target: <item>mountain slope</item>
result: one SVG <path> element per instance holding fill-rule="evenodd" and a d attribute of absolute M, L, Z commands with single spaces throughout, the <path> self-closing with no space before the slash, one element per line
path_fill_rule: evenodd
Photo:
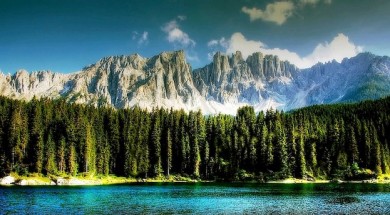
<path fill-rule="evenodd" d="M 183 51 L 164 52 L 151 58 L 144 58 L 138 55 L 106 57 L 76 73 L 70 74 L 55 73 L 48 71 L 34 72 L 30 74 L 26 71 L 22 70 L 11 76 L 0 74 L 0 94 L 13 98 L 29 100 L 35 97 L 46 97 L 54 99 L 62 98 L 70 102 L 83 103 L 95 106 L 110 106 L 116 108 L 126 108 L 137 106 L 148 109 L 159 107 L 189 110 L 201 110 L 207 114 L 222 113 L 235 114 L 238 107 L 245 105 L 253 105 L 257 111 L 272 108 L 287 110 L 314 104 L 323 104 L 341 102 L 360 101 L 366 99 L 376 99 L 390 94 L 390 58 L 377 56 L 369 53 L 362 53 L 350 59 L 345 59 L 340 64 L 334 61 L 324 64 L 319 63 L 311 68 L 302 70 L 286 61 L 281 61 L 277 56 L 265 55 L 261 53 L 254 53 L 245 60 L 239 51 L 230 56 L 216 52 L 212 63 L 200 69 L 192 70 L 190 65 L 185 61 L 185 55 Z"/>
<path fill-rule="evenodd" d="M 294 99 L 287 105 L 287 109 L 306 106 L 314 104 L 328 104 L 340 102 L 354 102 L 369 99 L 375 99 L 390 95 L 390 57 L 384 57 L 376 56 L 370 53 L 362 53 L 352 58 L 344 59 L 340 64 L 335 61 L 325 64 L 320 63 L 308 69 L 303 70 L 295 79 L 295 85 L 297 92 L 294 96 Z M 299 96 L 303 94 L 305 96 Z"/>

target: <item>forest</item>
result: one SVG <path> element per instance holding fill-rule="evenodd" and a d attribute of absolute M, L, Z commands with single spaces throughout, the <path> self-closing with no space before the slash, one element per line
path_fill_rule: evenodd
<path fill-rule="evenodd" d="M 75 176 L 79 174 L 102 175 L 112 175 L 139 178 L 164 177 L 175 175 L 207 180 L 262 180 L 281 179 L 290 177 L 307 179 L 358 178 L 367 178 L 390 173 L 390 97 L 374 101 L 367 101 L 355 104 L 318 105 L 287 112 L 272 110 L 256 113 L 252 107 L 243 107 L 238 110 L 236 116 L 226 115 L 203 115 L 200 111 L 187 113 L 183 111 L 161 109 L 143 110 L 137 107 L 129 109 L 97 108 L 86 105 L 70 104 L 63 100 L 34 99 L 27 102 L 0 97 L 0 176 L 13 172 L 22 175 L 33 173 L 45 175 L 64 175 Z"/>

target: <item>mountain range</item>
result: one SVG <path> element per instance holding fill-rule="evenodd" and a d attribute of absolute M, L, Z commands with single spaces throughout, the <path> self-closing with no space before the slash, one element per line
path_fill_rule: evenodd
<path fill-rule="evenodd" d="M 126 56 L 118 56 L 106 57 L 93 64 L 88 66 L 77 72 L 69 74 L 57 73 L 49 71 L 39 71 L 30 73 L 24 70 L 19 70 L 14 75 L 0 73 L 0 95 L 17 99 L 30 100 L 34 97 L 39 98 L 64 99 L 69 102 L 82 103 L 99 107 L 129 108 L 135 106 L 148 109 L 156 107 L 190 110 L 201 110 L 206 114 L 214 114 L 218 113 L 235 114 L 239 106 L 250 105 L 257 111 L 271 109 L 289 110 L 316 104 L 324 104 L 361 101 L 367 99 L 376 99 L 390 94 L 390 58 L 386 56 L 379 56 L 369 53 L 361 53 L 354 57 L 338 62 L 319 63 L 310 68 L 300 69 L 287 61 L 280 60 L 277 56 L 255 53 L 244 59 L 239 51 L 231 55 L 223 54 L 219 52 L 215 54 L 211 63 L 202 68 L 193 70 L 186 61 L 185 52 L 184 51 L 165 52 L 150 58 L 144 58 L 137 54 Z"/>

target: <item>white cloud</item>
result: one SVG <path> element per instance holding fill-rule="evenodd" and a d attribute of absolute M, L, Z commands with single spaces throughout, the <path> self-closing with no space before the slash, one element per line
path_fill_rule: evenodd
<path fill-rule="evenodd" d="M 187 47 L 194 47 L 196 44 L 196 42 L 189 37 L 189 35 L 180 29 L 178 24 L 176 20 L 173 20 L 167 23 L 161 28 L 167 35 L 166 39 L 171 43 L 182 48 Z"/>
<path fill-rule="evenodd" d="M 218 50 L 221 48 L 225 49 L 225 50 L 229 47 L 230 41 L 225 39 L 223 36 L 222 38 L 218 40 L 216 39 L 210 40 L 207 44 L 207 45 L 212 51 L 208 53 L 208 59 L 211 60 L 213 59 L 213 57 L 217 51 Z"/>
<path fill-rule="evenodd" d="M 148 43 L 148 32 L 144 31 L 139 40 L 138 39 L 138 44 L 144 44 Z"/>
<path fill-rule="evenodd" d="M 217 46 L 219 43 L 219 41 L 217 40 L 210 40 L 207 44 L 208 48 L 209 47 Z"/>
<path fill-rule="evenodd" d="M 221 46 L 225 48 L 227 48 L 228 44 L 228 42 L 223 36 L 222 38 L 218 40 L 214 39 L 209 41 L 207 44 L 208 47 L 214 47 Z"/>
<path fill-rule="evenodd" d="M 251 21 L 254 21 L 259 19 L 270 22 L 273 22 L 279 25 L 281 25 L 291 16 L 292 16 L 294 8 L 295 8 L 294 4 L 291 2 L 284 1 L 280 2 L 277 2 L 271 3 L 267 5 L 265 10 L 259 9 L 255 8 L 257 7 L 249 8 L 244 6 L 241 11 L 249 15 Z"/>
<path fill-rule="evenodd" d="M 147 31 L 145 31 L 141 34 L 136 31 L 133 31 L 132 36 L 132 40 L 137 40 L 138 45 L 145 45 L 149 43 L 148 36 L 149 35 Z"/>
<path fill-rule="evenodd" d="M 211 51 L 213 52 L 209 52 L 207 56 L 210 61 L 212 61 L 214 56 L 216 53 L 216 51 Z"/>
<path fill-rule="evenodd" d="M 247 40 L 242 33 L 234 33 L 231 37 L 229 43 L 228 41 L 228 46 L 226 50 L 227 53 L 234 53 L 238 50 L 241 51 L 244 58 L 255 52 L 258 52 L 261 48 L 265 46 L 261 41 Z"/>
<path fill-rule="evenodd" d="M 195 51 L 191 50 L 187 50 L 186 53 L 186 58 L 190 61 L 200 62 L 198 55 Z"/>
<path fill-rule="evenodd" d="M 225 44 L 220 43 L 221 40 L 213 40 L 209 42 L 214 47 L 218 46 L 224 50 L 227 54 L 231 54 L 237 51 L 241 51 L 244 58 L 246 58 L 254 52 L 260 52 L 271 55 L 277 55 L 282 60 L 286 60 L 301 68 L 307 68 L 319 62 L 325 63 L 334 60 L 341 62 L 345 57 L 349 58 L 354 56 L 363 51 L 362 47 L 356 45 L 350 41 L 348 37 L 341 33 L 334 37 L 330 43 L 326 42 L 318 44 L 309 55 L 302 57 L 296 53 L 286 49 L 274 48 L 268 48 L 267 45 L 260 41 L 250 40 L 246 39 L 242 33 L 238 32 L 233 34 L 229 40 L 227 40 Z M 211 54 L 209 53 L 209 59 Z"/>
<path fill-rule="evenodd" d="M 183 15 L 180 15 L 176 17 L 181 21 L 187 20 L 186 19 L 187 17 Z"/>
<path fill-rule="evenodd" d="M 161 27 L 161 30 L 166 33 L 166 38 L 168 42 L 174 45 L 175 49 L 179 49 L 177 48 L 184 49 L 186 52 L 186 56 L 187 60 L 195 62 L 199 62 L 199 58 L 197 53 L 194 49 L 195 45 L 196 47 L 196 42 L 192 39 L 191 39 L 189 35 L 180 28 L 179 22 L 186 21 L 187 17 L 183 15 L 178 15 L 177 18 L 166 23 Z"/>
<path fill-rule="evenodd" d="M 345 35 L 341 33 L 334 37 L 333 40 L 329 43 L 327 42 L 318 44 L 316 47 L 310 55 L 306 57 L 306 61 L 307 60 L 311 62 L 326 62 L 334 59 L 339 62 L 341 62 L 345 57 L 349 58 L 354 56 L 363 51 L 363 47 L 359 46 L 357 46 L 353 43 L 349 41 L 349 38 Z"/>
<path fill-rule="evenodd" d="M 304 5 L 309 4 L 314 5 L 320 2 L 320 0 L 299 0 L 299 4 L 300 3 Z"/>
<path fill-rule="evenodd" d="M 278 1 L 271 3 L 267 4 L 264 10 L 263 9 L 259 9 L 255 7 L 251 8 L 245 6 L 241 8 L 241 11 L 248 15 L 249 15 L 250 21 L 261 20 L 278 24 L 276 25 L 281 25 L 285 23 L 287 19 L 291 17 L 297 9 L 303 9 L 306 5 L 310 5 L 314 6 L 322 1 L 326 4 L 331 4 L 333 0 L 296 0 L 294 1 Z"/>

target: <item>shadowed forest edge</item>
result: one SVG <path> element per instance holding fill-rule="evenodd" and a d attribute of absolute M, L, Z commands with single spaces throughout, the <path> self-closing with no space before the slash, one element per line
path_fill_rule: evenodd
<path fill-rule="evenodd" d="M 236 116 L 224 115 L 205 116 L 200 112 L 189 112 L 159 109 L 148 112 L 136 107 L 131 109 L 117 110 L 110 108 L 98 108 L 82 105 L 65 103 L 65 101 L 39 100 L 34 99 L 30 102 L 26 102 L 0 97 L 0 177 L 11 173 L 21 175 L 71 176 L 82 175 L 99 176 L 112 175 L 136 178 L 168 178 L 173 175 L 178 177 L 207 180 L 248 181 L 266 181 L 295 177 L 309 180 L 327 179 L 365 180 L 390 173 L 390 154 L 389 150 L 390 132 L 390 97 L 375 101 L 369 101 L 353 104 L 320 105 L 300 109 L 285 113 L 280 111 L 270 110 L 256 114 L 252 107 L 243 107 L 238 110 Z"/>

